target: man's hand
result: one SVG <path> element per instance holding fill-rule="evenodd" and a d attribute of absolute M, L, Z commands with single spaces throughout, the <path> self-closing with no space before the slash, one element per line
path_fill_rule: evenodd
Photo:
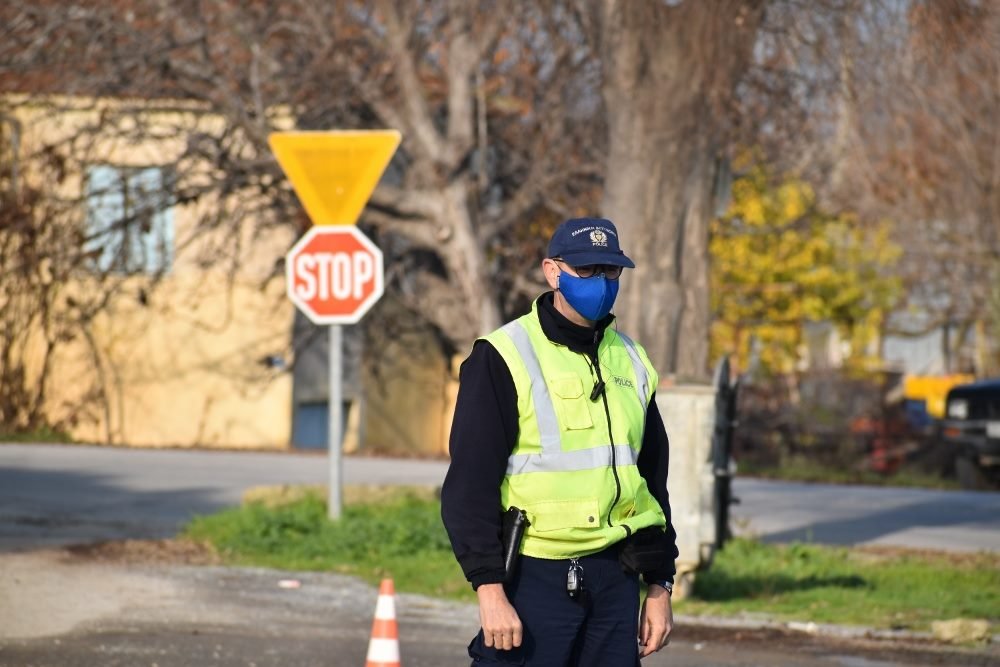
<path fill-rule="evenodd" d="M 670 595 L 664 588 L 658 585 L 652 584 L 648 586 L 647 595 L 642 607 L 639 629 L 639 642 L 642 647 L 640 657 L 645 657 L 659 650 L 669 643 L 669 635 L 673 626 L 673 619 Z"/>
<path fill-rule="evenodd" d="M 523 630 L 518 614 L 508 600 L 504 590 L 502 584 L 482 584 L 477 589 L 481 624 L 484 635 L 485 646 L 505 650 L 521 646 Z"/>

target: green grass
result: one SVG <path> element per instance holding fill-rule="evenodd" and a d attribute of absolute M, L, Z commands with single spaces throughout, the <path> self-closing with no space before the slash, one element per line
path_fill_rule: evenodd
<path fill-rule="evenodd" d="M 57 430 L 46 426 L 27 431 L 11 431 L 0 429 L 0 442 L 19 443 L 70 443 L 74 441 L 65 431 Z"/>
<path fill-rule="evenodd" d="M 677 613 L 727 615 L 752 612 L 778 619 L 869 625 L 881 628 L 927 629 L 932 620 L 965 617 L 1000 621 L 1000 557 L 993 554 L 962 556 L 883 550 L 853 550 L 810 545 L 776 546 L 743 539 L 730 542 L 707 571 L 697 574 L 693 596 L 674 605 Z M 392 575 L 398 590 L 469 601 L 475 598 L 453 557 L 439 514 L 439 502 L 431 496 L 404 489 L 395 492 L 352 494 L 366 497 L 352 501 L 349 494 L 342 519 L 335 523 L 327 520 L 324 498 L 318 490 L 290 495 L 291 500 L 270 503 L 253 501 L 240 508 L 196 519 L 186 530 L 187 537 L 212 544 L 227 563 L 295 570 L 333 571 L 355 575 L 372 583 Z"/>
<path fill-rule="evenodd" d="M 372 492 L 373 500 L 352 502 L 349 494 L 339 522 L 328 521 L 325 500 L 320 491 L 312 490 L 287 503 L 250 502 L 239 508 L 195 519 L 186 529 L 185 537 L 210 543 L 227 563 L 297 570 L 333 571 L 355 575 L 373 583 L 385 576 L 393 576 L 398 589 L 442 597 L 472 597 L 472 593 L 454 558 L 440 518 L 439 502 L 406 488 L 394 493 Z"/>
<path fill-rule="evenodd" d="M 780 619 L 810 620 L 820 623 L 857 624 L 888 628 L 927 629 L 932 620 L 965 617 L 1000 621 L 1000 557 L 994 554 L 956 555 L 881 549 L 849 549 L 806 544 L 766 545 L 752 540 L 738 539 L 729 542 L 710 568 L 696 577 L 693 597 L 683 603 L 683 611 L 694 614 L 764 613 Z"/>

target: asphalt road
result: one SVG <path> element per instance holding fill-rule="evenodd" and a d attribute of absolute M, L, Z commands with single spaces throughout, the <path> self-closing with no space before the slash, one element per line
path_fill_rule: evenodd
<path fill-rule="evenodd" d="M 353 578 L 327 573 L 288 573 L 266 569 L 199 566 L 85 557 L 57 545 L 120 539 L 169 537 L 192 516 L 238 504 L 245 488 L 265 484 L 326 483 L 328 459 L 322 454 L 107 449 L 92 446 L 0 445 L 0 667 L 151 666 L 278 667 L 360 665 L 365 657 L 376 590 Z M 735 513 L 737 529 L 775 540 L 809 538 L 819 541 L 893 544 L 1000 550 L 998 515 L 1000 494 L 951 493 L 791 484 L 738 479 L 735 492 L 744 500 Z M 644 667 L 710 666 L 888 667 L 898 665 L 991 665 L 1000 660 L 998 652 L 815 637 L 751 624 L 744 628 L 719 628 L 680 618 L 670 647 L 643 662 Z M 478 625 L 476 607 L 402 594 L 397 599 L 403 664 L 408 667 L 466 665 L 465 647 Z M 345 461 L 346 484 L 440 484 L 447 466 L 443 462 L 348 457 Z M 278 584 L 283 578 L 300 580 L 301 587 L 289 590 Z"/>
<path fill-rule="evenodd" d="M 57 550 L 0 555 L 0 667 L 359 667 L 364 664 L 377 591 L 353 578 L 327 573 L 292 573 L 266 569 L 112 563 L 78 559 Z M 945 665 L 956 667 L 987 667 L 1000 657 L 995 651 L 958 649 L 879 642 L 844 642 L 787 631 L 704 627 L 680 619 L 669 647 L 643 661 L 643 667 L 874 667 Z M 478 628 L 476 607 L 412 595 L 396 595 L 401 663 L 407 667 L 441 667 L 469 665 L 465 647 Z M 278 583 L 289 577 L 301 582 L 297 589 L 282 588 Z"/>
<path fill-rule="evenodd" d="M 324 454 L 173 450 L 142 450 L 70 445 L 29 445 L 1 444 L 0 449 L 0 551 L 105 539 L 169 537 L 193 516 L 238 504 L 244 490 L 257 484 L 324 484 L 328 478 L 328 460 Z M 767 541 L 809 541 L 844 545 L 867 544 L 961 551 L 1000 550 L 1000 493 L 926 490 L 794 483 L 737 478 L 733 489 L 742 502 L 733 508 L 733 525 L 737 534 L 753 534 Z M 404 459 L 344 457 L 345 484 L 440 484 L 446 472 L 447 462 Z"/>
<path fill-rule="evenodd" d="M 964 552 L 1000 551 L 1000 493 L 816 484 L 737 479 L 734 484 L 735 494 L 742 502 L 733 508 L 733 528 L 737 534 L 756 535 L 768 542 L 811 542 L 842 545 L 876 545 Z"/>

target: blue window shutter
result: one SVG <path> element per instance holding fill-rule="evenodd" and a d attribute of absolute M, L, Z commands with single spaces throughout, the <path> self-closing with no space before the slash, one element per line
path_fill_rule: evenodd
<path fill-rule="evenodd" d="M 99 251 L 93 260 L 96 269 L 105 272 L 118 268 L 123 258 L 124 231 L 122 223 L 125 213 L 125 203 L 124 186 L 119 170 L 114 167 L 106 165 L 95 165 L 88 168 L 86 190 L 87 195 L 86 240 L 84 248 L 86 252 Z"/>
<path fill-rule="evenodd" d="M 173 210 L 169 203 L 170 199 L 164 170 L 158 167 L 151 167 L 133 171 L 128 180 L 128 190 L 130 197 L 130 212 L 137 218 L 134 229 L 130 230 L 130 269 L 152 273 L 168 272 L 172 266 L 174 241 Z"/>
<path fill-rule="evenodd" d="M 100 272 L 147 273 L 168 272 L 173 266 L 175 233 L 169 180 L 165 169 L 158 167 L 136 169 L 122 168 L 110 165 L 94 165 L 88 168 L 86 189 L 87 197 L 86 236 L 85 252 L 96 251 L 92 267 Z"/>

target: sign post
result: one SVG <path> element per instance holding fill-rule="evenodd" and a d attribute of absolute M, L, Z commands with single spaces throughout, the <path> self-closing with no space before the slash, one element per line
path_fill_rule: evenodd
<path fill-rule="evenodd" d="M 383 294 L 383 257 L 381 251 L 355 226 L 312 227 L 292 248 L 286 258 L 286 287 L 289 298 L 314 324 L 329 325 L 329 366 L 328 431 L 330 475 L 328 513 L 331 518 L 339 518 L 342 508 L 342 471 L 341 452 L 343 416 L 342 381 L 342 324 L 356 323 Z"/>
<path fill-rule="evenodd" d="M 326 132 L 285 132 L 270 134 L 269 143 L 314 225 L 292 248 L 286 256 L 286 287 L 289 298 L 314 324 L 329 326 L 329 387 L 328 410 L 329 477 L 328 516 L 338 520 L 342 512 L 342 325 L 357 323 L 383 293 L 383 257 L 381 252 L 354 224 L 400 142 L 401 136 L 398 131 L 330 131 Z"/>
<path fill-rule="evenodd" d="M 328 465 L 329 469 L 328 498 L 328 518 L 338 520 L 342 514 L 342 490 L 343 486 L 342 453 L 343 432 L 342 365 L 342 328 L 339 324 L 329 325 L 328 356 Z"/>

